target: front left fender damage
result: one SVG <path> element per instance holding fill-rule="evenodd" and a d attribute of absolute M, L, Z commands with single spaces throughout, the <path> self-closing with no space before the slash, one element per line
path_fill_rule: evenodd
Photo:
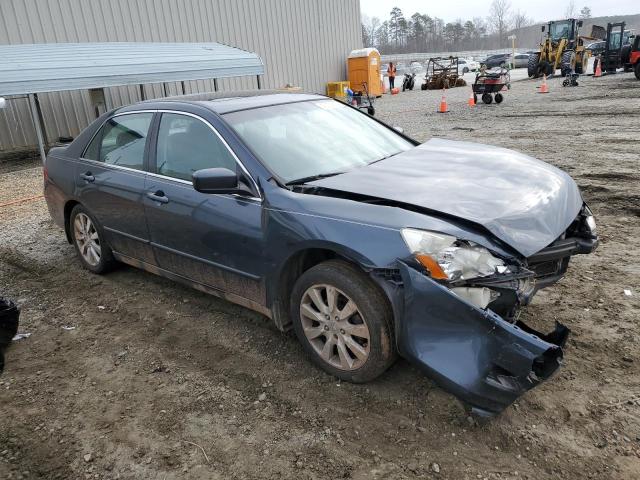
<path fill-rule="evenodd" d="M 459 398 L 479 415 L 490 416 L 498 414 L 523 394 L 554 374 L 562 362 L 564 345 L 570 331 L 558 322 L 555 331 L 545 336 L 520 322 L 509 323 L 492 311 L 479 309 L 428 277 L 403 262 L 398 262 L 402 283 L 393 299 L 396 316 L 396 336 L 399 353 L 424 371 L 441 386 Z"/>

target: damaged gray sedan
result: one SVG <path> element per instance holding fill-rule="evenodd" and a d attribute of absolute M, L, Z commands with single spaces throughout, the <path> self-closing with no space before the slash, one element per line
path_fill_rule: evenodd
<path fill-rule="evenodd" d="M 551 376 L 560 366 L 569 329 L 559 324 L 549 334 L 538 333 L 518 320 L 518 311 L 529 303 L 537 291 L 558 281 L 565 273 L 572 255 L 591 253 L 598 245 L 594 219 L 573 180 L 565 172 L 515 151 L 484 145 L 436 139 L 421 144 L 352 107 L 318 95 L 263 93 L 257 95 L 205 95 L 155 100 L 121 108 L 103 115 L 68 146 L 51 149 L 45 165 L 45 194 L 52 217 L 63 227 L 84 268 L 103 274 L 120 261 L 236 302 L 269 316 L 281 330 L 293 329 L 308 355 L 324 370 L 346 381 L 367 382 L 382 374 L 400 354 L 481 415 L 496 415 L 529 389 Z"/>

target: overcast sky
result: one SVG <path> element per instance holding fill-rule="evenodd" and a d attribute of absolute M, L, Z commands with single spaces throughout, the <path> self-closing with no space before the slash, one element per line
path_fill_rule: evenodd
<path fill-rule="evenodd" d="M 446 21 L 454 21 L 459 18 L 465 20 L 474 17 L 487 17 L 491 1 L 465 0 L 454 0 L 434 2 L 429 2 L 422 0 L 360 0 L 362 14 L 387 19 L 392 7 L 397 6 L 402 9 L 404 15 L 409 17 L 416 12 L 425 13 L 431 16 L 436 16 Z M 568 0 L 511 0 L 513 10 L 519 9 L 535 20 L 542 21 L 563 17 L 569 2 Z M 614 0 L 604 1 L 576 0 L 574 3 L 578 12 L 585 5 L 591 8 L 592 16 L 599 16 L 629 14 L 640 14 L 640 2 L 636 0 Z"/>

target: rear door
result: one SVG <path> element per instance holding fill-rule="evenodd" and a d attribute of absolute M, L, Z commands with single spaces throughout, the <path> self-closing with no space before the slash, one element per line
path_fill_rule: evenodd
<path fill-rule="evenodd" d="M 143 201 L 146 174 L 145 168 L 149 145 L 149 133 L 154 116 L 154 112 L 137 112 L 117 115 L 107 120 L 91 141 L 79 162 L 76 183 L 76 194 L 79 200 L 96 218 L 104 230 L 109 244 L 115 252 L 151 264 L 155 264 L 145 217 Z"/>
<path fill-rule="evenodd" d="M 163 269 L 211 288 L 246 299 L 259 305 L 264 305 L 264 287 L 261 280 L 264 250 L 261 218 L 262 206 L 260 199 L 228 194 L 206 194 L 196 191 L 192 185 L 192 173 L 205 168 L 227 168 L 251 179 L 222 138 L 209 123 L 196 116 L 184 113 L 163 112 L 160 118 L 155 148 L 151 148 L 150 171 L 146 182 L 145 209 L 152 243 L 159 266 Z"/>

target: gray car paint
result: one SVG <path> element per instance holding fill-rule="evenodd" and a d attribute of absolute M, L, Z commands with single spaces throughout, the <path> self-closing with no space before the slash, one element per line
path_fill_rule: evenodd
<path fill-rule="evenodd" d="M 482 226 L 526 257 L 542 249 L 558 238 L 578 215 L 583 203 L 578 187 L 568 174 L 550 165 L 518 152 L 498 147 L 466 142 L 437 139 L 432 139 L 418 147 L 373 164 L 339 175 L 312 182 L 315 186 L 385 199 L 421 207 L 470 221 Z"/>

